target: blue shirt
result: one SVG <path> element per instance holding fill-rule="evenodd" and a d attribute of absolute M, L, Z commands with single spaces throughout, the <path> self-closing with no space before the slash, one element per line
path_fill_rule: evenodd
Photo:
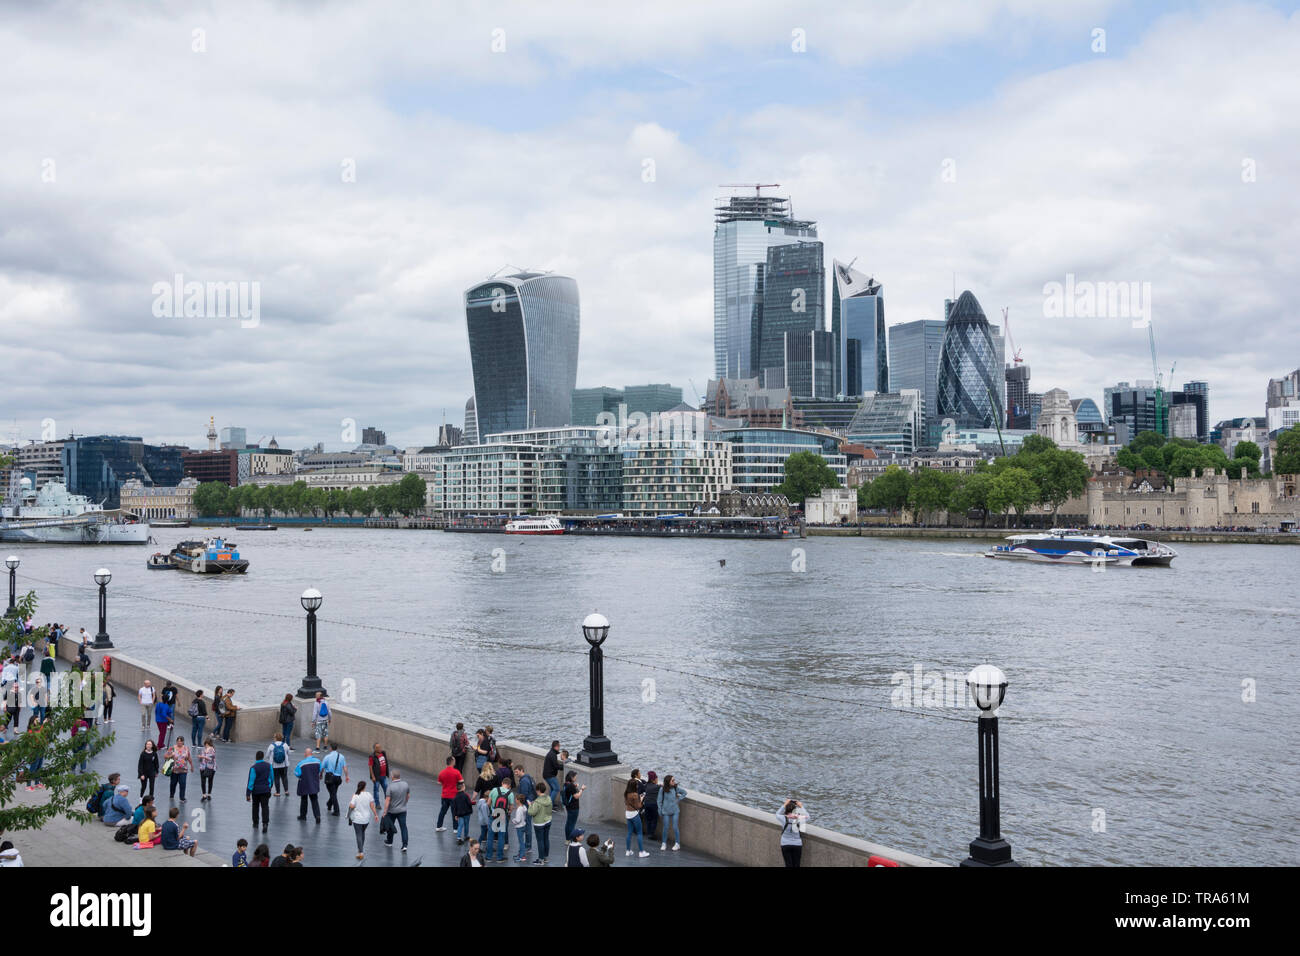
<path fill-rule="evenodd" d="M 328 772 L 341 777 L 347 765 L 346 759 L 340 751 L 332 751 L 322 762 L 322 772 Z"/>
<path fill-rule="evenodd" d="M 232 867 L 241 868 L 247 868 L 248 865 L 246 853 L 242 851 L 238 851 L 232 855 L 231 863 Z"/>

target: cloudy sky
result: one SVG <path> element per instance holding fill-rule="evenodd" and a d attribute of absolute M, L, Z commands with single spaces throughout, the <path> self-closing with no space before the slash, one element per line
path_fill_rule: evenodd
<path fill-rule="evenodd" d="M 1161 369 L 1211 383 L 1211 419 L 1262 412 L 1265 381 L 1300 365 L 1300 319 L 1290 294 L 1300 253 L 1300 20 L 1293 4 L 1123 2 L 1119 0 L 740 3 L 284 3 L 4 5 L 0 20 L 0 349 L 6 372 L 0 438 L 35 438 L 48 418 L 58 433 L 123 433 L 202 446 L 208 415 L 294 448 L 317 440 L 342 448 L 342 421 L 379 425 L 400 446 L 431 441 L 442 418 L 459 425 L 471 382 L 461 294 L 468 285 L 507 264 L 573 275 L 583 296 L 579 386 L 680 383 L 690 401 L 712 373 L 712 206 L 723 182 L 778 182 L 800 217 L 816 219 L 829 257 L 851 260 L 884 283 L 889 323 L 938 317 L 953 286 L 972 289 L 992 320 L 1009 306 L 1012 332 L 1040 392 L 1056 386 L 1100 400 L 1104 385 L 1153 376 L 1146 332 L 1126 316 L 1047 316 L 1042 288 L 1051 281 L 1148 283 Z M 260 320 L 159 315 L 154 288 L 179 274 L 189 281 L 258 283 Z"/>

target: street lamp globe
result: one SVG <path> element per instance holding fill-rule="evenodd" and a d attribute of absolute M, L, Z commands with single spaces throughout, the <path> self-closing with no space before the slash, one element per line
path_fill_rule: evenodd
<path fill-rule="evenodd" d="M 583 635 L 590 645 L 594 647 L 599 646 L 607 637 L 610 627 L 608 620 L 601 614 L 594 612 L 585 618 L 582 624 Z"/>
<path fill-rule="evenodd" d="M 100 567 L 94 574 L 94 579 L 97 584 L 101 586 L 107 585 L 111 580 L 112 574 L 108 569 Z"/>
<path fill-rule="evenodd" d="M 18 568 L 20 564 L 20 559 L 14 555 L 10 555 L 5 560 L 5 564 L 8 569 L 12 571 Z"/>
<path fill-rule="evenodd" d="M 304 609 L 308 611 L 315 611 L 320 607 L 323 601 L 323 597 L 320 591 L 314 588 L 309 588 L 303 592 L 301 599 L 301 603 Z"/>
<path fill-rule="evenodd" d="M 977 707 L 981 710 L 981 717 L 991 717 L 995 716 L 1004 699 L 1008 682 L 1004 673 L 994 665 L 984 664 L 973 668 L 967 676 L 967 682 Z"/>

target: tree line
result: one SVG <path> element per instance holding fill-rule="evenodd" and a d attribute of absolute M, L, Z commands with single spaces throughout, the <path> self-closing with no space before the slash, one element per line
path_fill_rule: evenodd
<path fill-rule="evenodd" d="M 426 503 L 426 481 L 417 474 L 407 473 L 395 484 L 329 490 L 309 487 L 304 480 L 285 485 L 259 485 L 248 484 L 231 487 L 221 482 L 206 482 L 199 485 L 194 494 L 194 508 L 199 517 L 236 516 L 259 511 L 269 518 L 275 513 L 298 516 L 325 516 L 344 515 L 368 517 L 376 513 L 388 518 L 397 513 L 408 517 L 422 512 Z"/>

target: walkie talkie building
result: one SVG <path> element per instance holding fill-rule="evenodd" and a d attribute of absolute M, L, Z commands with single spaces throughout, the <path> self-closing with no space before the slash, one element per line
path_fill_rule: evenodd
<path fill-rule="evenodd" d="M 578 288 L 573 278 L 551 274 L 525 272 L 477 283 L 464 294 L 473 379 L 477 434 L 480 443 L 493 434 L 539 427 L 559 427 L 568 423 L 577 369 L 580 322 Z"/>
<path fill-rule="evenodd" d="M 948 316 L 940 358 L 938 377 L 937 413 L 941 422 L 949 418 L 957 429 L 999 428 L 1004 421 L 1001 396 L 1003 371 L 999 350 L 995 345 L 988 321 L 974 295 L 969 291 L 964 291 L 953 306 Z"/>

